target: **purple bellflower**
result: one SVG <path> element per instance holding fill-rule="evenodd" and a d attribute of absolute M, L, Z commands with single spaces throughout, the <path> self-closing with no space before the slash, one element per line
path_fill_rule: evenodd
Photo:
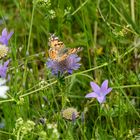
<path fill-rule="evenodd" d="M 2 32 L 2 35 L 0 37 L 0 43 L 2 43 L 2 44 L 7 46 L 8 44 L 8 40 L 10 39 L 14 32 L 12 30 L 9 34 L 6 28 L 4 28 Z"/>
<path fill-rule="evenodd" d="M 102 84 L 100 88 L 96 83 L 92 82 L 90 82 L 90 84 L 92 88 L 93 92 L 89 93 L 84 97 L 88 98 L 96 98 L 100 104 L 105 102 L 106 98 L 106 95 L 111 92 L 112 88 L 108 88 L 108 80 L 105 80 Z"/>
<path fill-rule="evenodd" d="M 59 71 L 61 73 L 59 74 L 69 73 L 67 74 L 72 74 L 73 70 L 75 70 L 79 69 L 79 68 L 81 64 L 77 63 L 82 59 L 76 54 L 72 54 L 70 55 L 64 60 L 59 62 L 51 59 L 50 58 L 48 59 L 46 64 L 49 69 L 51 69 L 53 75 L 58 75 Z"/>
<path fill-rule="evenodd" d="M 9 60 L 8 60 L 3 64 L 5 65 L 0 65 L 0 76 L 1 78 L 5 78 L 6 77 L 7 67 L 8 69 Z"/>

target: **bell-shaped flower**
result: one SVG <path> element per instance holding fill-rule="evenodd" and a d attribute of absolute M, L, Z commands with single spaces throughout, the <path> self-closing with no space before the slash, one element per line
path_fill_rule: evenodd
<path fill-rule="evenodd" d="M 95 82 L 90 82 L 90 84 L 92 88 L 93 92 L 89 93 L 84 97 L 88 98 L 96 98 L 100 104 L 105 102 L 106 98 L 106 95 L 111 92 L 112 88 L 108 88 L 108 80 L 105 80 L 102 84 L 100 88 Z"/>

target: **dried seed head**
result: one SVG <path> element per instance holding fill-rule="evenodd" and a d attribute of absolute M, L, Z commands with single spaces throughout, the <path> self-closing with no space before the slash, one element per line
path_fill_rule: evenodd
<path fill-rule="evenodd" d="M 70 107 L 71 108 L 68 108 L 62 111 L 62 114 L 63 118 L 67 119 L 68 120 L 73 120 L 73 116 L 74 116 L 75 119 L 79 117 L 79 112 L 76 112 L 78 111 L 74 108 Z M 73 114 L 74 114 L 75 115 L 73 115 Z"/>
<path fill-rule="evenodd" d="M 0 43 L 0 59 L 6 56 L 8 52 L 8 47 L 4 46 L 6 45 L 1 45 Z"/>

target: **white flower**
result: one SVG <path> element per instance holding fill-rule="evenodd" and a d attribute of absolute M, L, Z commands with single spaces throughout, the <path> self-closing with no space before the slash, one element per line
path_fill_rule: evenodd
<path fill-rule="evenodd" d="M 6 93 L 9 89 L 9 87 L 3 84 L 7 83 L 6 82 L 6 79 L 2 78 L 0 78 L 0 98 L 2 98 L 6 99 L 7 97 Z"/>

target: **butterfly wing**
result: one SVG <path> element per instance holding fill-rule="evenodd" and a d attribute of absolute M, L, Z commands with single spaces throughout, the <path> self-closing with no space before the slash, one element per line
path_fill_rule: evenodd
<path fill-rule="evenodd" d="M 49 50 L 49 56 L 52 60 L 56 60 L 57 58 L 57 51 L 55 49 L 51 48 Z"/>
<path fill-rule="evenodd" d="M 59 40 L 60 39 L 53 34 L 49 39 L 49 47 L 50 45 L 49 53 L 49 57 L 53 60 L 60 62 L 60 61 L 64 61 L 69 55 L 78 53 L 78 52 L 82 50 L 82 48 L 78 47 L 80 48 L 71 48 L 73 49 L 66 48 L 63 42 Z"/>
<path fill-rule="evenodd" d="M 59 62 L 65 60 L 69 55 L 78 53 L 78 52 L 82 50 L 82 48 L 78 47 L 80 48 L 72 48 L 70 49 L 65 47 L 59 51 L 57 57 L 57 61 Z"/>

